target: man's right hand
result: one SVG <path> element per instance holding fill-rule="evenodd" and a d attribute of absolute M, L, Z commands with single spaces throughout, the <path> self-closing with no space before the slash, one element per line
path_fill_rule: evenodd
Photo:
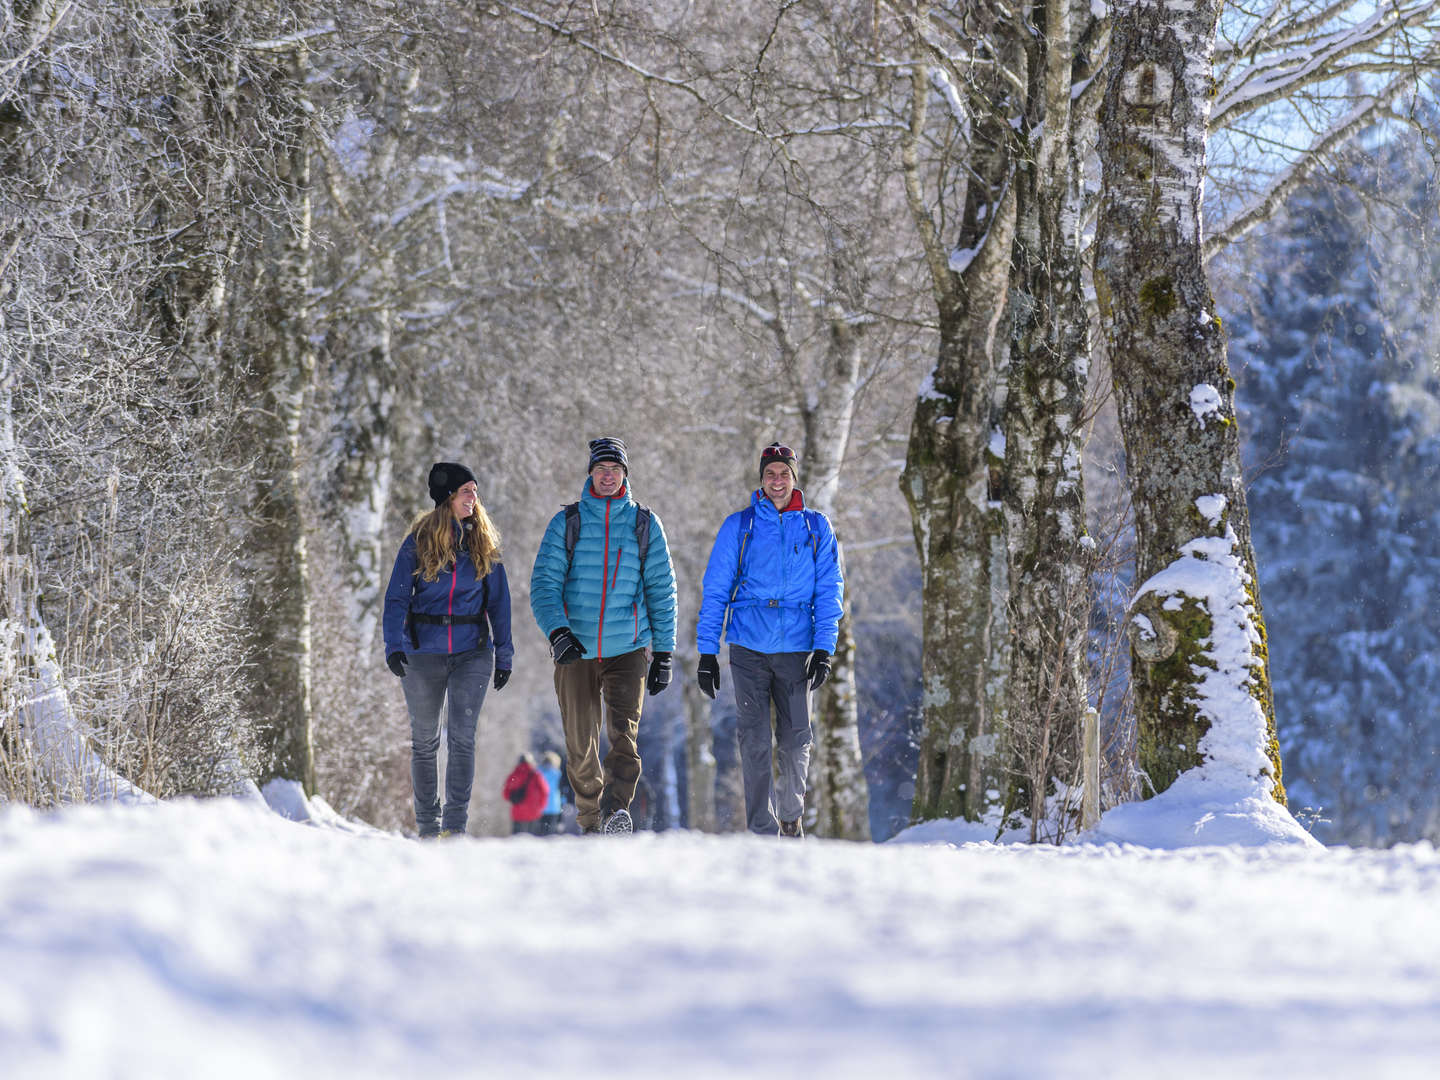
<path fill-rule="evenodd" d="M 717 654 L 701 654 L 698 665 L 698 683 L 702 693 L 714 700 L 719 687 L 720 675 Z"/>
<path fill-rule="evenodd" d="M 583 646 L 568 626 L 562 626 L 550 634 L 549 638 L 552 648 L 552 653 L 555 663 L 563 665 L 575 662 L 585 654 L 585 650 Z"/>
<path fill-rule="evenodd" d="M 401 651 L 396 651 L 387 655 L 386 659 L 386 663 L 390 670 L 398 677 L 405 678 L 408 658 L 405 652 Z"/>

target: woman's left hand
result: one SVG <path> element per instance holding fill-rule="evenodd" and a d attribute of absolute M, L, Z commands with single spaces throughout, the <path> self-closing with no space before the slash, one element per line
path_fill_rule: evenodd
<path fill-rule="evenodd" d="M 501 669 L 497 668 L 494 672 L 493 684 L 495 690 L 499 690 L 503 688 L 509 680 L 511 673 L 510 669 Z"/>

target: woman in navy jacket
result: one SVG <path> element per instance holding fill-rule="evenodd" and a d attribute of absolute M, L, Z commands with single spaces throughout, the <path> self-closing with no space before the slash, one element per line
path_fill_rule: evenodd
<path fill-rule="evenodd" d="M 431 468 L 427 484 L 436 507 L 417 516 L 398 552 L 385 596 L 382 622 L 387 665 L 401 680 L 411 724 L 411 767 L 417 830 L 421 838 L 465 833 L 473 778 L 477 721 L 492 673 L 494 689 L 502 689 L 512 672 L 509 584 L 500 557 L 500 535 L 479 500 L 475 475 L 461 463 L 439 462 Z M 438 792 L 437 767 L 440 707 L 448 696 L 447 755 L 443 813 Z"/>

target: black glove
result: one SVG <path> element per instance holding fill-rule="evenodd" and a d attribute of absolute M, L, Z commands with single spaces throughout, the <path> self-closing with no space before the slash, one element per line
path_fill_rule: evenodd
<path fill-rule="evenodd" d="M 396 651 L 387 655 L 386 659 L 386 663 L 390 670 L 398 677 L 405 678 L 408 658 L 405 652 L 401 651 Z"/>
<path fill-rule="evenodd" d="M 509 679 L 511 674 L 511 670 L 498 668 L 494 670 L 493 682 L 493 686 L 496 691 L 500 690 L 505 686 Z"/>
<path fill-rule="evenodd" d="M 511 792 L 507 797 L 508 802 L 514 805 L 521 803 L 526 798 L 526 790 L 524 785 L 522 787 Z"/>
<path fill-rule="evenodd" d="M 648 693 L 652 696 L 657 694 L 666 688 L 672 680 L 672 654 L 668 652 L 658 652 L 653 653 L 646 682 Z"/>
<path fill-rule="evenodd" d="M 815 650 L 812 654 L 807 666 L 806 677 L 809 681 L 809 689 L 812 691 L 816 690 L 828 680 L 831 671 L 830 654 L 824 650 Z"/>
<path fill-rule="evenodd" d="M 576 661 L 586 653 L 583 646 L 568 626 L 562 626 L 551 633 L 549 637 L 552 647 L 552 656 L 557 664 L 568 664 Z"/>
<path fill-rule="evenodd" d="M 719 687 L 720 675 L 717 654 L 701 654 L 698 665 L 698 682 L 701 692 L 711 699 L 715 699 Z"/>

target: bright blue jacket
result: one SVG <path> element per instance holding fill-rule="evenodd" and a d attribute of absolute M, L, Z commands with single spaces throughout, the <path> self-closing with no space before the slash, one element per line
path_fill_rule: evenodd
<path fill-rule="evenodd" d="M 548 800 L 543 813 L 547 815 L 560 815 L 563 811 L 563 801 L 560 780 L 560 769 L 546 764 L 542 764 L 536 767 L 549 786 Z"/>
<path fill-rule="evenodd" d="M 496 669 L 511 670 L 513 661 L 509 583 L 503 564 L 495 561 L 489 574 L 480 580 L 467 549 L 457 540 L 457 562 L 448 570 L 442 569 L 432 583 L 419 576 L 416 538 L 413 532 L 406 537 L 396 558 L 384 598 L 382 624 L 386 655 L 393 652 L 453 654 L 471 650 L 490 640 L 494 644 Z M 434 615 L 485 615 L 488 622 L 444 624 L 408 620 L 411 611 Z"/>
<path fill-rule="evenodd" d="M 550 520 L 537 552 L 530 583 L 530 605 L 539 628 L 547 637 L 561 626 L 569 626 L 584 647 L 586 659 L 604 659 L 649 646 L 656 651 L 674 652 L 676 623 L 676 586 L 667 541 L 659 516 L 652 516 L 642 583 L 635 534 L 636 504 L 631 497 L 628 479 L 617 495 L 605 499 L 596 495 L 588 477 L 579 502 L 581 529 L 569 568 L 565 548 L 565 515 L 563 509 Z"/>
<path fill-rule="evenodd" d="M 742 534 L 746 510 L 729 515 L 718 530 L 704 574 L 702 601 L 697 624 L 697 644 L 700 654 L 718 654 L 727 606 L 730 612 L 726 641 L 763 653 L 834 651 L 841 616 L 844 585 L 835 535 L 828 519 L 821 512 L 805 509 L 801 491 L 795 491 L 790 505 L 783 514 L 758 490 L 750 495 L 754 529 L 748 539 Z M 736 589 L 734 603 L 729 603 L 732 589 Z"/>

